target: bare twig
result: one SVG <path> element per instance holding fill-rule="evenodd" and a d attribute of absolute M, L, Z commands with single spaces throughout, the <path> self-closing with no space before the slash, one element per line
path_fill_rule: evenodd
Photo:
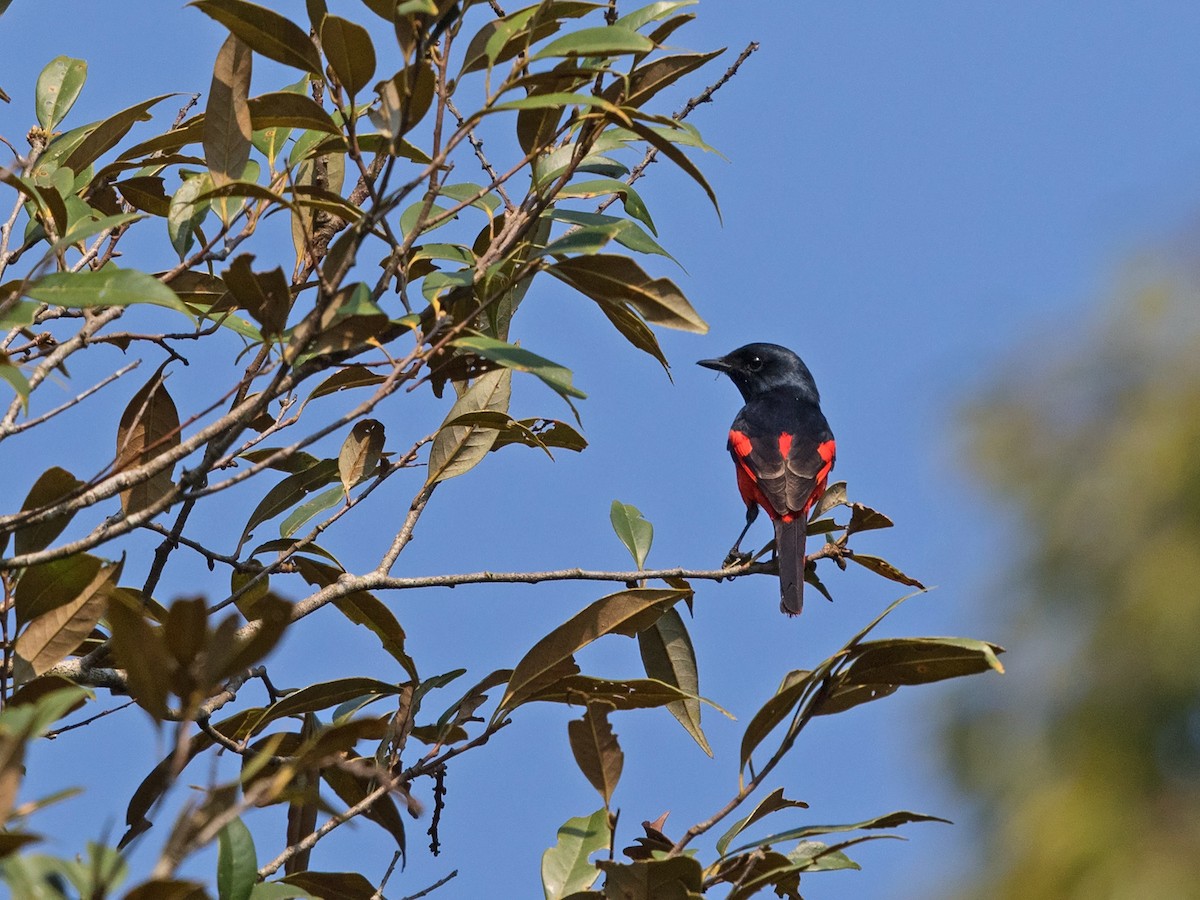
<path fill-rule="evenodd" d="M 428 895 L 438 888 L 442 887 L 458 875 L 458 870 L 452 870 L 449 874 L 428 887 L 414 894 L 408 895 L 400 900 L 417 900 Z"/>

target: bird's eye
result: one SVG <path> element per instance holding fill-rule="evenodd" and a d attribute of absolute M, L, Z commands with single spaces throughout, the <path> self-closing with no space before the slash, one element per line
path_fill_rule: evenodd
<path fill-rule="evenodd" d="M 754 372 L 761 370 L 763 366 L 763 361 L 760 357 L 754 356 L 747 362 L 747 370 Z"/>

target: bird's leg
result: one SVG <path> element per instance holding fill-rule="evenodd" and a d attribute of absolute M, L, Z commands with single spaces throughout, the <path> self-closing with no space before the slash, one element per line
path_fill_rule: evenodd
<path fill-rule="evenodd" d="M 747 505 L 746 524 L 723 562 L 723 568 L 744 564 L 754 558 L 754 554 L 740 551 L 740 543 L 745 537 L 749 529 L 757 517 L 759 508 L 756 503 Z"/>

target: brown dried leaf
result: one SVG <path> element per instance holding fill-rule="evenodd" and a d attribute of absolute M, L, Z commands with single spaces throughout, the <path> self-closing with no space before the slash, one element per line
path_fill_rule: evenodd
<path fill-rule="evenodd" d="M 240 178 L 250 157 L 252 124 L 247 103 L 251 78 L 253 55 L 250 48 L 231 32 L 219 50 L 216 59 L 204 120 L 203 145 L 208 166 L 214 185 L 218 187 Z"/>
<path fill-rule="evenodd" d="M 612 707 L 598 703 L 589 703 L 582 719 L 568 722 L 569 743 L 576 761 L 584 775 L 600 794 L 607 809 L 620 777 L 625 757 L 607 717 Z"/>
<path fill-rule="evenodd" d="M 180 424 L 177 409 L 165 386 L 161 367 L 134 396 L 123 413 L 118 427 L 115 471 L 120 472 L 147 465 L 156 458 L 180 445 Z M 173 487 L 172 476 L 173 466 L 166 466 L 150 477 L 121 492 L 122 509 L 127 516 L 149 507 L 171 493 Z"/>

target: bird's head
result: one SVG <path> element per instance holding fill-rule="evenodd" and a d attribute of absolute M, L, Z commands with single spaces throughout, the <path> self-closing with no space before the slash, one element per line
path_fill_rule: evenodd
<path fill-rule="evenodd" d="M 768 343 L 752 343 L 737 349 L 722 357 L 697 361 L 698 365 L 727 374 L 737 387 L 746 401 L 770 391 L 782 388 L 794 391 L 798 397 L 819 403 L 819 395 L 811 373 L 803 361 L 792 351 L 782 346 Z"/>

